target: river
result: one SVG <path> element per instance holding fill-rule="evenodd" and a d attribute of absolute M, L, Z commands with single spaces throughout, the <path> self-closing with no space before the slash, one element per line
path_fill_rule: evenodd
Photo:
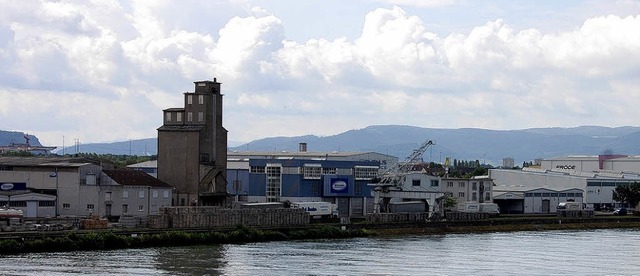
<path fill-rule="evenodd" d="M 388 237 L 360 238 L 341 240 L 319 240 L 200 246 L 55 253 L 38 253 L 4 256 L 0 258 L 0 274 L 5 275 L 242 275 L 562 275 L 640 275 L 640 229 L 610 229 L 604 230 L 524 232 Z"/>

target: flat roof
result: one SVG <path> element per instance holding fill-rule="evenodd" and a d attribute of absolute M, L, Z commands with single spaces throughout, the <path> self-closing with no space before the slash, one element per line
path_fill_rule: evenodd
<path fill-rule="evenodd" d="M 72 157 L 23 157 L 9 156 L 0 157 L 0 165 L 9 166 L 36 167 L 78 167 L 86 165 L 93 164 L 90 160 L 84 158 Z"/>

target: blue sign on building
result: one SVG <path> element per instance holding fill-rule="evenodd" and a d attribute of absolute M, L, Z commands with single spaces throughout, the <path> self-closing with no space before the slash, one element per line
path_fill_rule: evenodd
<path fill-rule="evenodd" d="M 350 181 L 346 178 L 334 178 L 330 180 L 331 185 L 330 187 L 331 193 L 348 193 L 349 191 L 349 187 L 348 182 Z"/>
<path fill-rule="evenodd" d="M 354 179 L 352 177 L 344 176 L 338 176 L 332 175 L 334 176 L 323 176 L 323 184 L 324 188 L 323 196 L 328 197 L 349 197 L 354 195 L 354 191 L 353 187 L 354 183 Z"/>
<path fill-rule="evenodd" d="M 26 183 L 16 183 L 4 182 L 0 182 L 0 191 L 22 190 L 27 190 Z"/>

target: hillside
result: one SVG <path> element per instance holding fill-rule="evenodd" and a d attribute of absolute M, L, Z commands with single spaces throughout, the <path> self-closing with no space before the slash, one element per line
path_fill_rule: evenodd
<path fill-rule="evenodd" d="M 476 160 L 500 166 L 504 157 L 513 157 L 517 164 L 539 158 L 546 158 L 570 155 L 594 155 L 610 153 L 636 155 L 640 154 L 640 127 L 621 127 L 615 128 L 592 126 L 587 126 L 572 128 L 543 128 L 516 130 L 492 130 L 468 128 L 458 129 L 440 129 L 393 125 L 377 125 L 326 137 L 310 136 L 265 138 L 231 149 L 241 151 L 294 151 L 298 149 L 298 143 L 307 142 L 309 151 L 374 151 L 399 157 L 402 159 L 408 155 L 425 140 L 433 140 L 436 144 L 423 155 L 424 161 L 443 162 L 445 157 L 462 160 Z"/>
<path fill-rule="evenodd" d="M 504 157 L 513 157 L 517 164 L 539 158 L 547 158 L 571 155 L 625 154 L 630 155 L 640 155 L 640 127 L 615 127 L 585 126 L 570 128 L 537 128 L 517 130 L 492 130 L 471 128 L 451 129 L 427 128 L 397 125 L 377 125 L 323 137 L 308 135 L 292 137 L 271 137 L 257 140 L 238 146 L 228 148 L 233 151 L 297 151 L 299 143 L 304 142 L 308 144 L 308 151 L 373 151 L 399 157 L 403 159 L 425 140 L 432 140 L 436 143 L 422 156 L 425 161 L 443 162 L 446 157 L 461 160 L 479 160 L 488 164 L 501 165 Z M 103 154 L 107 153 L 129 155 L 155 155 L 157 151 L 157 140 L 153 138 L 109 143 L 92 143 L 79 145 L 79 151 L 83 152 Z M 7 145 L 11 143 L 24 143 L 23 133 L 1 131 L 0 136 L 0 145 Z M 68 154 L 76 152 L 76 147 L 65 147 L 64 152 Z M 30 135 L 32 145 L 39 145 L 37 138 Z M 62 153 L 63 149 L 58 149 L 57 153 Z"/>
<path fill-rule="evenodd" d="M 26 144 L 25 134 L 29 139 L 29 144 L 35 146 L 42 146 L 39 141 L 38 138 L 33 135 L 28 135 L 22 132 L 10 131 L 6 131 L 0 130 L 0 146 L 8 146 L 14 144 Z"/>

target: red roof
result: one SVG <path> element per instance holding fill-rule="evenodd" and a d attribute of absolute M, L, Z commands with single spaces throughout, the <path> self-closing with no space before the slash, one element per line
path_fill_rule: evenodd
<path fill-rule="evenodd" d="M 161 188 L 173 188 L 170 185 L 144 172 L 139 170 L 134 170 L 120 169 L 118 170 L 103 170 L 103 172 L 117 183 L 121 185 L 134 186 L 147 186 Z"/>

